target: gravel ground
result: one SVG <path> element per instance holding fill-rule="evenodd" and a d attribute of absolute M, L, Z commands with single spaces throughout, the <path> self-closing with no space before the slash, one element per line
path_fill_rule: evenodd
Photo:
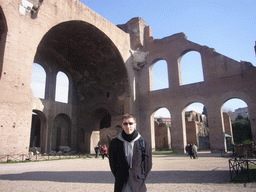
<path fill-rule="evenodd" d="M 107 157 L 106 159 L 85 158 L 87 159 L 56 160 L 51 161 L 32 162 L 11 164 L 0 164 L 0 191 L 13 191 L 17 192 L 22 191 L 62 191 L 64 192 L 71 191 L 106 192 L 113 191 L 114 185 L 114 178 L 110 170 Z M 199 153 L 199 159 L 191 159 L 185 155 L 175 155 L 167 156 L 153 155 L 153 167 L 147 179 L 147 187 L 149 192 L 157 191 L 161 191 L 165 192 L 170 191 L 230 191 L 234 192 L 245 191 L 256 191 L 256 184 L 249 183 L 235 184 L 230 182 L 228 159 L 216 154 Z"/>

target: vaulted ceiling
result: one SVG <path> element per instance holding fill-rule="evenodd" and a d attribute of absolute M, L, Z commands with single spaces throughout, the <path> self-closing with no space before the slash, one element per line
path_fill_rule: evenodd
<path fill-rule="evenodd" d="M 72 77 L 76 89 L 83 99 L 91 99 L 97 97 L 104 96 L 108 93 L 119 95 L 124 94 L 127 84 L 127 75 L 123 60 L 118 50 L 109 38 L 101 31 L 92 25 L 82 21 L 69 21 L 56 25 L 45 34 L 38 47 L 37 53 L 35 57 L 35 62 L 40 64 L 42 61 L 47 62 L 50 67 L 69 72 Z"/>

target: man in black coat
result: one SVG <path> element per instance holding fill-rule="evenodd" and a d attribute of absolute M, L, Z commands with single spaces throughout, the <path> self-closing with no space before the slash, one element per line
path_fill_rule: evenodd
<path fill-rule="evenodd" d="M 151 149 L 150 145 L 146 142 L 136 130 L 136 118 L 130 114 L 125 114 L 122 119 L 122 125 L 123 131 L 118 137 L 113 139 L 110 144 L 109 149 L 109 161 L 111 170 L 115 178 L 115 192 L 124 192 L 128 191 L 137 192 L 145 192 L 146 190 L 145 180 L 152 167 L 152 156 Z M 145 145 L 145 147 L 141 146 Z"/>

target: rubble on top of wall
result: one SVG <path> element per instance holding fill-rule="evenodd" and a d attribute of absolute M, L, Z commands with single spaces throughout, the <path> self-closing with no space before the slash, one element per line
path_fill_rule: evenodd
<path fill-rule="evenodd" d="M 254 68 L 252 64 L 248 62 L 244 61 L 239 62 L 234 60 L 230 58 L 220 54 L 216 52 L 214 52 L 214 58 L 216 66 L 217 76 L 218 78 L 229 77 L 243 74 L 244 69 L 245 70 Z"/>
<path fill-rule="evenodd" d="M 187 37 L 182 31 L 181 33 L 177 33 L 167 37 L 165 37 L 161 39 L 155 39 L 154 42 L 157 43 L 166 43 L 177 40 L 182 39 L 187 39 Z"/>

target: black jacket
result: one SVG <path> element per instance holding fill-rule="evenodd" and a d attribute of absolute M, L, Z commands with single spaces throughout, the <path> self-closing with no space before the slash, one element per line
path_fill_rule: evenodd
<path fill-rule="evenodd" d="M 146 147 L 145 164 L 145 172 L 146 173 L 142 174 L 141 169 L 142 153 L 139 147 L 140 147 L 139 140 L 134 141 L 133 154 L 132 163 L 132 167 L 129 166 L 125 156 L 124 146 L 124 142 L 117 138 L 116 138 L 111 141 L 109 148 L 109 161 L 111 170 L 115 178 L 115 192 L 121 192 L 124 185 L 127 183 L 128 179 L 131 186 L 134 192 L 142 192 L 146 191 L 145 180 L 148 174 L 152 167 L 152 158 L 151 147 L 147 144 L 146 140 L 145 143 Z"/>

